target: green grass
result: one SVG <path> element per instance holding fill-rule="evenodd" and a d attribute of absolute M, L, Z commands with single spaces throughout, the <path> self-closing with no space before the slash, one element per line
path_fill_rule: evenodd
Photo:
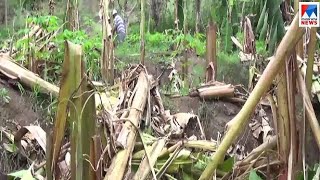
<path fill-rule="evenodd" d="M 2 102 L 9 103 L 11 99 L 9 95 L 9 91 L 5 88 L 0 88 L 0 102 Z"/>
<path fill-rule="evenodd" d="M 9 28 L 7 28 L 3 25 L 1 26 L 0 27 L 0 40 L 1 44 L 0 45 L 3 46 L 3 44 L 2 44 L 4 39 L 8 39 L 10 36 L 11 32 Z"/>
<path fill-rule="evenodd" d="M 234 52 L 230 54 L 227 54 L 223 52 L 219 53 L 218 54 L 218 66 L 217 79 L 220 81 L 224 81 L 230 83 L 237 84 L 242 83 L 240 84 L 246 85 L 248 82 L 248 68 L 247 68 L 240 62 L 240 58 L 238 56 L 238 52 Z"/>
<path fill-rule="evenodd" d="M 171 48 L 174 44 L 182 44 L 183 41 L 187 40 L 187 48 L 194 49 L 197 54 L 201 56 L 205 56 L 205 36 L 202 34 L 197 34 L 193 35 L 189 34 L 186 36 L 179 31 L 171 30 L 173 29 L 169 29 L 164 32 L 158 32 L 146 33 L 145 37 L 145 41 L 146 55 L 155 62 L 164 62 L 168 61 L 169 57 L 163 58 L 164 57 L 158 54 L 164 54 L 168 52 L 172 53 L 171 57 L 182 52 L 184 47 L 180 45 L 178 50 L 173 51 Z M 127 35 L 124 43 L 118 46 L 115 52 L 116 56 L 120 59 L 126 61 L 127 58 L 129 62 L 132 62 L 132 58 L 137 59 L 139 58 L 140 50 L 140 39 L 139 28 L 138 30 L 139 25 L 138 24 L 130 26 L 130 31 Z"/>

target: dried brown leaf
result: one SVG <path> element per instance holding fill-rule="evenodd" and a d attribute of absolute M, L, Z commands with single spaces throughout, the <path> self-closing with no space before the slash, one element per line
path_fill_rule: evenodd
<path fill-rule="evenodd" d="M 20 128 L 18 132 L 17 131 L 14 137 L 14 141 L 17 146 L 17 147 L 21 147 L 21 141 L 24 136 L 28 133 L 29 133 L 36 139 L 38 143 L 41 147 L 44 152 L 46 152 L 46 132 L 39 126 L 25 126 L 21 128 Z"/>
<path fill-rule="evenodd" d="M 213 62 L 210 62 L 207 67 L 206 70 L 206 82 L 209 83 L 207 82 L 215 81 L 215 73 L 216 75 L 215 70 L 215 68 Z"/>
<path fill-rule="evenodd" d="M 173 115 L 169 118 L 171 129 L 174 135 L 175 134 L 182 134 L 184 129 L 187 125 L 190 120 L 195 120 L 199 117 L 191 113 L 178 113 Z"/>
<path fill-rule="evenodd" d="M 255 54 L 256 52 L 255 41 L 255 37 L 253 32 L 251 22 L 247 15 L 244 20 L 244 44 L 243 49 L 244 53 L 251 54 Z"/>

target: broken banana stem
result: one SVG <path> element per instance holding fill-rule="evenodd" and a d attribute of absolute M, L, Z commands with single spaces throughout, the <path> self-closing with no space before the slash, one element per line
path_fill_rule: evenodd
<path fill-rule="evenodd" d="M 133 125 L 137 127 L 140 122 L 141 117 L 143 112 L 142 111 L 146 105 L 147 97 L 146 95 L 149 90 L 148 80 L 145 73 L 142 71 L 139 76 L 137 84 L 136 83 L 137 90 L 135 94 L 133 94 L 134 97 L 132 101 L 132 105 L 128 117 L 129 122 L 127 121 L 124 125 L 120 134 L 128 134 L 125 136 L 126 140 L 126 144 L 123 150 L 119 151 L 113 159 L 112 163 L 107 172 L 107 174 L 104 179 L 106 180 L 110 179 L 117 180 L 122 180 L 124 176 L 127 167 L 127 163 L 132 159 L 130 157 L 134 147 L 136 140 L 136 134 L 138 133 Z"/>
<path fill-rule="evenodd" d="M 44 80 L 32 72 L 22 67 L 14 62 L 9 56 L 1 55 L 0 56 L 0 72 L 12 79 L 17 79 L 23 84 L 33 89 L 34 88 L 39 87 L 41 92 L 44 93 L 52 94 L 56 97 L 58 97 L 59 93 L 59 87 L 56 86 Z"/>
<path fill-rule="evenodd" d="M 286 54 L 292 50 L 303 34 L 303 29 L 298 27 L 298 15 L 296 15 L 289 28 L 278 47 L 274 57 L 269 63 L 259 80 L 257 84 L 254 88 L 248 99 L 238 114 L 230 121 L 229 125 L 231 125 L 217 150 L 215 154 L 213 154 L 212 161 L 209 163 L 199 179 L 202 180 L 212 179 L 214 172 L 218 166 L 222 161 L 227 151 L 231 145 L 238 137 L 248 122 L 249 118 L 253 112 L 256 106 L 259 102 L 261 98 L 266 92 L 272 83 L 281 68 L 284 66 Z"/>

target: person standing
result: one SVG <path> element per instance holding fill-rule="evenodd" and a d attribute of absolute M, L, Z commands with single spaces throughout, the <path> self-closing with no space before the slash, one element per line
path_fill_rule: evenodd
<path fill-rule="evenodd" d="M 116 10 L 114 9 L 112 13 L 113 17 L 114 24 L 113 33 L 116 32 L 117 34 L 116 38 L 118 43 L 122 43 L 124 40 L 126 36 L 126 31 L 123 19 L 118 14 Z"/>

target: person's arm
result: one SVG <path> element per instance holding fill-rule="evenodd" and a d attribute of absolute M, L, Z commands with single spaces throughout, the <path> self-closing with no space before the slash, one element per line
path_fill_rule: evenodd
<path fill-rule="evenodd" d="M 112 30 L 112 34 L 114 35 L 116 31 L 116 27 L 113 27 Z"/>

